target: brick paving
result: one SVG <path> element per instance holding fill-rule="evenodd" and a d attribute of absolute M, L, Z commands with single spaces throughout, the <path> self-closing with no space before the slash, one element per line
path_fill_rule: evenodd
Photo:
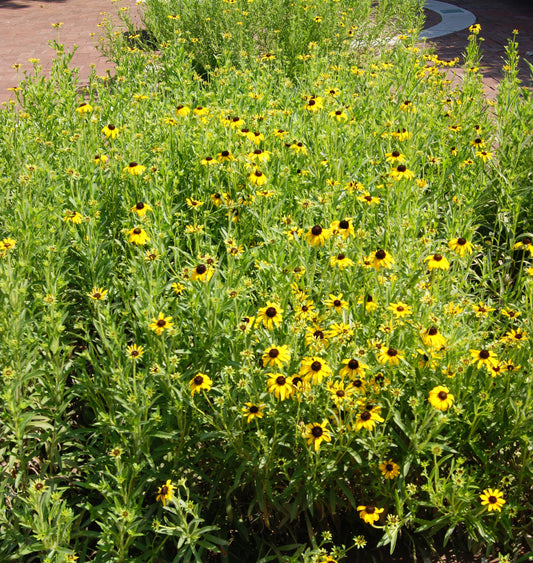
<path fill-rule="evenodd" d="M 44 72 L 49 71 L 54 52 L 48 45 L 49 40 L 57 39 L 58 31 L 52 27 L 52 23 L 64 22 L 59 31 L 59 42 L 64 44 L 66 49 L 71 49 L 76 43 L 79 47 L 70 64 L 79 68 L 82 82 L 89 76 L 93 63 L 98 74 L 105 74 L 108 69 L 112 71 L 113 65 L 95 49 L 99 29 L 98 25 L 106 13 L 116 14 L 119 9 L 128 7 L 133 15 L 138 14 L 138 8 L 135 0 L 0 0 L 0 27 L 2 31 L 0 45 L 0 102 L 4 102 L 13 95 L 7 88 L 16 86 L 24 70 L 30 70 L 32 66 L 28 58 L 39 58 Z M 519 76 L 525 86 L 532 86 L 531 74 L 525 58 L 533 64 L 533 1 L 527 0 L 447 0 L 474 13 L 482 27 L 483 47 L 482 71 L 487 97 L 495 97 L 503 63 L 504 49 L 513 29 L 518 29 L 519 52 L 522 57 Z M 467 43 L 468 29 L 433 40 L 438 56 L 445 59 L 461 58 Z M 451 74 L 457 84 L 460 80 L 460 71 L 452 69 Z M 428 24 L 437 23 L 440 18 L 430 13 Z M 16 62 L 23 66 L 18 72 L 11 67 Z"/>
<path fill-rule="evenodd" d="M 477 21 L 481 26 L 480 38 L 483 36 L 481 70 L 486 96 L 490 98 L 496 98 L 498 82 L 502 77 L 502 68 L 505 56 L 505 47 L 515 28 L 519 31 L 517 38 L 519 45 L 519 54 L 521 58 L 519 66 L 519 77 L 523 85 L 531 88 L 533 84 L 529 67 L 526 60 L 533 64 L 533 0 L 508 0 L 504 2 L 500 0 L 445 0 L 449 3 L 470 11 L 476 15 Z M 436 54 L 443 59 L 452 59 L 458 56 L 461 60 L 468 41 L 469 30 L 467 29 L 431 41 L 435 46 Z M 453 69 L 448 72 L 455 85 L 460 83 L 462 74 L 460 69 Z"/>
<path fill-rule="evenodd" d="M 107 69 L 112 70 L 114 66 L 102 56 L 95 47 L 100 29 L 98 25 L 107 13 L 119 25 L 117 13 L 121 8 L 130 9 L 133 17 L 137 17 L 138 9 L 135 0 L 122 0 L 113 2 L 109 0 L 0 0 L 0 98 L 0 102 L 4 102 L 14 95 L 7 89 L 17 85 L 25 70 L 32 70 L 32 65 L 27 59 L 32 58 L 40 59 L 44 74 L 49 71 L 55 53 L 47 42 L 55 39 L 65 45 L 65 50 L 71 50 L 75 44 L 79 46 L 71 62 L 71 66 L 79 68 L 82 84 L 91 73 L 91 64 L 95 64 L 96 74 L 105 75 Z M 60 29 L 53 28 L 51 24 L 64 22 Z M 13 63 L 22 65 L 18 71 L 12 68 Z"/>

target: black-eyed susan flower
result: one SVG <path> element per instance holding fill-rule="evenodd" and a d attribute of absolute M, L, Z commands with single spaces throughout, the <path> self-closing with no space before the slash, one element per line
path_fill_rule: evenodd
<path fill-rule="evenodd" d="M 182 295 L 185 288 L 186 287 L 182 284 L 178 282 L 173 282 L 171 286 L 172 290 L 178 295 Z"/>
<path fill-rule="evenodd" d="M 158 336 L 162 334 L 165 330 L 169 330 L 173 325 L 172 321 L 172 317 L 170 316 L 165 317 L 164 313 L 160 312 L 158 318 L 154 318 L 152 322 L 148 327 L 153 330 Z"/>
<path fill-rule="evenodd" d="M 470 33 L 474 34 L 475 35 L 479 34 L 479 33 L 481 30 L 481 25 L 476 23 L 476 24 L 471 25 L 469 28 Z"/>
<path fill-rule="evenodd" d="M 140 201 L 135 204 L 131 209 L 131 213 L 135 213 L 141 218 L 145 216 L 148 211 L 152 211 L 152 210 L 151 206 Z"/>
<path fill-rule="evenodd" d="M 108 156 L 99 154 L 98 154 L 94 156 L 94 163 L 102 166 L 106 164 L 109 159 L 108 160 Z"/>
<path fill-rule="evenodd" d="M 124 168 L 123 167 L 123 172 L 126 172 L 134 176 L 139 175 L 141 175 L 146 169 L 146 167 L 136 162 L 132 161 Z"/>
<path fill-rule="evenodd" d="M 173 492 L 175 488 L 172 484 L 172 480 L 168 479 L 165 484 L 158 488 L 158 493 L 156 497 L 156 501 L 161 501 L 164 507 L 167 505 L 165 504 L 173 499 Z"/>
<path fill-rule="evenodd" d="M 448 244 L 449 248 L 457 254 L 462 257 L 466 254 L 471 254 L 473 250 L 473 245 L 469 242 L 463 237 L 458 237 L 460 238 L 455 238 L 450 240 Z"/>
<path fill-rule="evenodd" d="M 229 162 L 235 160 L 234 156 L 231 152 L 227 150 L 224 150 L 217 154 L 217 159 L 219 163 L 225 162 Z"/>
<path fill-rule="evenodd" d="M 278 399 L 282 401 L 290 397 L 294 390 L 292 383 L 292 379 L 283 375 L 272 374 L 268 374 L 267 386 L 269 393 L 272 393 Z"/>
<path fill-rule="evenodd" d="M 83 217 L 79 212 L 75 211 L 65 211 L 63 218 L 64 222 L 71 222 L 74 224 L 81 224 L 83 220 Z"/>
<path fill-rule="evenodd" d="M 283 139 L 288 133 L 288 132 L 282 129 L 277 129 L 273 131 L 273 135 L 278 138 Z"/>
<path fill-rule="evenodd" d="M 266 184 L 267 183 L 267 179 L 263 172 L 258 168 L 255 168 L 253 172 L 248 176 L 248 180 L 254 185 L 258 186 L 262 186 Z"/>
<path fill-rule="evenodd" d="M 498 364 L 498 360 L 496 355 L 494 352 L 484 349 L 479 350 L 470 350 L 471 360 L 472 365 L 477 363 L 477 368 L 480 369 L 484 366 L 489 369 L 493 366 Z"/>
<path fill-rule="evenodd" d="M 108 138 L 114 139 L 119 136 L 119 132 L 118 128 L 114 125 L 112 124 L 108 124 L 100 131 Z"/>
<path fill-rule="evenodd" d="M 411 138 L 412 134 L 404 128 L 391 132 L 391 136 L 401 142 L 402 141 L 408 140 Z"/>
<path fill-rule="evenodd" d="M 488 511 L 496 511 L 501 512 L 501 508 L 506 502 L 503 497 L 503 493 L 497 489 L 493 489 L 489 488 L 484 490 L 482 495 L 480 495 L 481 505 L 483 506 L 487 506 Z"/>
<path fill-rule="evenodd" d="M 384 419 L 380 415 L 377 409 L 367 409 L 358 414 L 355 424 L 354 428 L 357 432 L 363 428 L 372 432 L 377 422 L 378 423 L 384 422 Z"/>
<path fill-rule="evenodd" d="M 383 477 L 386 479 L 392 479 L 399 475 L 400 471 L 400 466 L 391 460 L 389 459 L 388 461 L 384 461 L 379 464 L 379 469 L 382 473 Z"/>
<path fill-rule="evenodd" d="M 194 267 L 190 275 L 190 279 L 193 281 L 205 282 L 209 281 L 212 277 L 214 273 L 214 269 L 211 267 L 203 263 L 201 263 Z"/>
<path fill-rule="evenodd" d="M 414 178 L 414 172 L 410 170 L 403 164 L 399 164 L 396 168 L 394 168 L 389 172 L 389 176 L 393 178 L 394 180 L 398 181 L 403 179 L 407 179 L 409 180 Z"/>
<path fill-rule="evenodd" d="M 505 334 L 503 341 L 511 345 L 519 345 L 525 342 L 528 338 L 527 334 L 520 328 L 512 329 Z"/>
<path fill-rule="evenodd" d="M 291 144 L 289 144 L 289 148 L 296 153 L 299 154 L 307 155 L 307 150 L 305 146 L 304 146 L 302 142 L 297 142 L 295 141 Z"/>
<path fill-rule="evenodd" d="M 366 523 L 372 525 L 379 520 L 380 516 L 379 516 L 384 510 L 384 508 L 378 508 L 374 506 L 358 506 L 356 511 L 359 511 L 359 515 L 362 520 Z"/>
<path fill-rule="evenodd" d="M 294 307 L 295 313 L 295 318 L 298 320 L 308 320 L 314 317 L 316 313 L 315 308 L 313 301 L 306 299 L 307 300 L 297 302 Z"/>
<path fill-rule="evenodd" d="M 181 104 L 177 106 L 175 110 L 175 114 L 176 116 L 185 117 L 191 112 L 190 108 Z"/>
<path fill-rule="evenodd" d="M 472 306 L 472 308 L 475 312 L 476 313 L 475 317 L 488 317 L 489 313 L 495 310 L 495 309 L 487 305 L 482 304 L 484 303 L 480 303 L 477 305 Z"/>
<path fill-rule="evenodd" d="M 334 323 L 328 328 L 327 333 L 328 338 L 334 338 L 345 339 L 349 340 L 354 334 L 354 330 L 349 324 L 342 322 L 337 322 L 339 323 Z"/>
<path fill-rule="evenodd" d="M 344 219 L 340 221 L 335 221 L 331 223 L 329 228 L 331 235 L 341 235 L 343 240 L 347 240 L 350 236 L 354 237 L 355 233 L 352 220 L 350 219 Z"/>
<path fill-rule="evenodd" d="M 507 308 L 503 308 L 501 312 L 504 316 L 510 319 L 514 319 L 519 317 L 521 314 L 521 312 Z"/>
<path fill-rule="evenodd" d="M 339 253 L 330 257 L 329 263 L 332 268 L 338 268 L 339 270 L 343 270 L 353 265 L 355 263 L 343 253 Z"/>
<path fill-rule="evenodd" d="M 191 208 L 198 208 L 205 204 L 204 203 L 204 202 L 200 200 L 197 200 L 193 198 L 186 198 L 186 204 Z"/>
<path fill-rule="evenodd" d="M 431 405 L 438 410 L 445 411 L 452 406 L 454 400 L 454 396 L 450 393 L 448 388 L 440 385 L 433 388 L 429 393 L 429 397 L 428 399 Z"/>
<path fill-rule="evenodd" d="M 263 403 L 257 404 L 249 402 L 245 402 L 244 405 L 245 405 L 241 410 L 242 414 L 247 418 L 247 423 L 249 423 L 253 420 L 257 418 L 263 418 L 264 414 L 263 410 L 265 406 Z"/>
<path fill-rule="evenodd" d="M 135 227 L 128 231 L 127 234 L 128 238 L 128 242 L 138 245 L 143 245 L 147 243 L 150 239 L 145 230 L 140 227 Z"/>
<path fill-rule="evenodd" d="M 145 261 L 149 262 L 153 262 L 160 258 L 161 256 L 158 251 L 154 249 L 155 250 L 147 250 L 144 256 Z"/>
<path fill-rule="evenodd" d="M 343 310 L 348 310 L 349 306 L 347 301 L 343 300 L 343 294 L 341 293 L 337 295 L 333 294 L 329 294 L 328 298 L 324 300 L 324 304 L 330 309 L 334 309 L 337 313 L 342 314 Z"/>
<path fill-rule="evenodd" d="M 335 119 L 339 122 L 343 121 L 344 122 L 348 120 L 348 116 L 347 115 L 344 111 L 339 109 L 340 110 L 335 110 L 328 113 L 330 114 L 328 114 L 330 118 Z"/>
<path fill-rule="evenodd" d="M 379 197 L 373 196 L 368 192 L 366 191 L 361 194 L 361 195 L 356 198 L 363 203 L 365 203 L 369 206 L 374 205 L 376 205 L 380 203 L 380 201 Z"/>
<path fill-rule="evenodd" d="M 517 250 L 521 249 L 528 250 L 531 256 L 532 255 L 533 257 L 533 244 L 532 239 L 528 237 L 524 237 L 524 238 L 513 245 L 513 249 Z"/>
<path fill-rule="evenodd" d="M 370 262 L 371 260 L 371 264 L 374 269 L 378 270 L 391 267 L 395 262 L 391 254 L 382 249 L 379 249 L 373 253 L 369 257 Z"/>
<path fill-rule="evenodd" d="M 218 164 L 218 160 L 210 156 L 206 156 L 201 160 L 201 164 L 204 166 L 212 166 Z"/>
<path fill-rule="evenodd" d="M 106 299 L 107 294 L 109 290 L 105 290 L 101 287 L 93 287 L 93 289 L 87 295 L 93 300 L 98 301 Z"/>
<path fill-rule="evenodd" d="M 387 309 L 393 312 L 395 318 L 403 318 L 411 316 L 412 312 L 411 308 L 408 304 L 401 302 L 396 303 L 390 303 Z"/>
<path fill-rule="evenodd" d="M 386 153 L 386 161 L 393 164 L 397 163 L 401 163 L 405 162 L 405 155 L 404 155 L 397 150 L 395 150 L 389 153 Z"/>
<path fill-rule="evenodd" d="M 400 361 L 404 359 L 404 353 L 394 348 L 382 347 L 378 355 L 378 361 L 383 365 L 390 365 L 392 366 L 399 365 Z"/>
<path fill-rule="evenodd" d="M 213 205 L 217 207 L 221 205 L 221 204 L 225 204 L 229 203 L 230 199 L 228 194 L 225 192 L 216 192 L 210 196 L 211 201 Z"/>
<path fill-rule="evenodd" d="M 482 159 L 484 163 L 485 162 L 492 159 L 492 153 L 488 151 L 484 150 L 480 150 L 482 151 L 476 151 L 475 154 L 476 157 Z"/>
<path fill-rule="evenodd" d="M 93 108 L 89 103 L 83 102 L 76 108 L 75 112 L 81 115 L 92 112 Z"/>
<path fill-rule="evenodd" d="M 269 330 L 273 330 L 276 325 L 276 327 L 281 324 L 283 317 L 283 310 L 280 305 L 274 302 L 267 301 L 266 306 L 262 308 L 260 308 L 257 314 L 257 319 L 264 324 L 262 325 Z"/>
<path fill-rule="evenodd" d="M 317 96 L 311 96 L 308 100 L 304 107 L 307 111 L 314 113 L 318 112 L 321 109 L 323 109 L 323 101 L 321 97 Z"/>
<path fill-rule="evenodd" d="M 327 389 L 331 396 L 331 398 L 337 406 L 341 406 L 345 403 L 350 401 L 352 396 L 356 390 L 350 383 L 346 387 L 343 381 L 336 381 L 333 383 L 328 385 Z"/>
<path fill-rule="evenodd" d="M 194 396 L 195 393 L 199 393 L 203 390 L 208 391 L 211 389 L 213 382 L 209 376 L 203 373 L 199 373 L 189 381 L 189 386 L 191 390 L 191 396 Z"/>
<path fill-rule="evenodd" d="M 260 149 L 255 149 L 253 152 L 248 154 L 247 158 L 253 162 L 267 162 L 270 158 L 271 153 L 268 151 Z"/>
<path fill-rule="evenodd" d="M 351 358 L 347 359 L 343 359 L 341 363 L 345 366 L 339 371 L 340 377 L 347 377 L 351 379 L 361 378 L 365 378 L 365 370 L 368 369 L 368 365 L 355 358 Z"/>
<path fill-rule="evenodd" d="M 447 259 L 440 254 L 436 253 L 429 256 L 423 260 L 427 262 L 428 270 L 431 271 L 438 269 L 443 270 L 448 270 L 450 265 Z"/>
<path fill-rule="evenodd" d="M 264 135 L 260 132 L 256 131 L 249 131 L 246 136 L 248 140 L 252 141 L 255 145 L 259 145 L 261 142 L 265 140 L 265 139 Z"/>
<path fill-rule="evenodd" d="M 329 344 L 329 340 L 327 335 L 325 331 L 320 328 L 315 326 L 308 329 L 305 336 L 305 342 L 306 346 L 314 345 L 315 349 L 326 348 Z"/>
<path fill-rule="evenodd" d="M 317 356 L 312 356 L 310 357 L 306 357 L 302 359 L 299 374 L 305 380 L 311 381 L 313 385 L 319 385 L 322 381 L 324 377 L 329 377 L 333 374 L 331 368 L 325 360 Z"/>
<path fill-rule="evenodd" d="M 276 346 L 278 345 L 273 345 L 266 349 L 262 355 L 263 367 L 274 367 L 272 368 L 280 367 L 289 362 L 291 356 L 289 347 L 286 345 Z"/>
<path fill-rule="evenodd" d="M 361 297 L 357 300 L 359 305 L 364 305 L 366 313 L 370 313 L 374 311 L 378 308 L 378 304 L 371 295 L 366 295 Z"/>
<path fill-rule="evenodd" d="M 319 225 L 315 225 L 305 235 L 308 242 L 311 246 L 324 246 L 325 242 L 330 236 L 331 233 L 329 229 L 325 229 Z"/>
<path fill-rule="evenodd" d="M 126 350 L 126 354 L 129 359 L 133 361 L 138 361 L 141 357 L 145 352 L 144 348 L 142 345 L 140 346 L 134 343 L 134 344 L 127 346 Z"/>
<path fill-rule="evenodd" d="M 326 427 L 328 421 L 326 419 L 321 423 L 316 422 L 307 424 L 304 433 L 304 437 L 307 441 L 308 445 L 313 445 L 315 453 L 319 450 L 320 446 L 323 441 L 330 442 L 331 440 L 331 432 Z"/>
<path fill-rule="evenodd" d="M 446 344 L 446 340 L 435 326 L 433 326 L 428 329 L 424 331 L 421 336 L 423 343 L 427 346 L 438 349 L 442 348 Z"/>
<path fill-rule="evenodd" d="M 197 106 L 193 111 L 193 114 L 199 117 L 203 117 L 208 115 L 209 113 L 209 109 L 201 106 Z"/>

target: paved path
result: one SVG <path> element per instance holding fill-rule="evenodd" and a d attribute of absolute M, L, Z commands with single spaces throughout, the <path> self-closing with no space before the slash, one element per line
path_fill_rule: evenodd
<path fill-rule="evenodd" d="M 71 63 L 79 68 L 82 80 L 87 79 L 93 63 L 98 74 L 105 74 L 107 69 L 112 70 L 112 66 L 95 48 L 100 23 L 106 13 L 115 14 L 121 8 L 131 9 L 133 14 L 137 12 L 136 0 L 0 0 L 0 28 L 2 32 L 0 47 L 0 102 L 4 102 L 14 94 L 7 89 L 16 85 L 24 70 L 30 70 L 32 65 L 28 62 L 28 58 L 38 58 L 45 71 L 49 69 L 54 52 L 48 45 L 48 41 L 58 38 L 68 50 L 76 43 L 79 47 Z M 495 97 L 504 57 L 504 48 L 514 28 L 520 30 L 518 35 L 520 55 L 533 63 L 533 0 L 447 0 L 452 4 L 472 12 L 482 27 L 483 49 L 482 71 L 487 97 Z M 433 39 L 438 56 L 447 60 L 462 56 L 467 42 L 468 29 Z M 520 65 L 520 77 L 524 85 L 531 86 L 531 75 L 528 66 L 523 59 Z M 52 23 L 64 22 L 60 29 L 53 28 Z M 18 72 L 11 66 L 17 63 L 22 65 Z M 440 18 L 434 14 L 431 19 L 437 24 Z M 460 72 L 456 72 L 456 81 L 460 81 Z"/>
<path fill-rule="evenodd" d="M 55 39 L 64 44 L 67 51 L 75 45 L 79 47 L 70 64 L 80 69 L 80 76 L 84 81 L 90 75 L 92 63 L 95 67 L 98 75 L 106 75 L 106 69 L 112 69 L 112 65 L 96 50 L 95 46 L 100 29 L 98 25 L 107 13 L 116 20 L 116 14 L 122 7 L 131 10 L 133 15 L 137 11 L 136 0 L 122 0 L 113 2 L 109 0 L 0 0 L 0 27 L 1 31 L 0 52 L 0 102 L 4 102 L 14 94 L 7 89 L 16 86 L 24 70 L 32 70 L 32 64 L 28 62 L 29 58 L 39 59 L 44 71 L 49 71 L 54 52 L 47 42 Z M 63 22 L 61 28 L 53 28 L 51 24 Z M 13 63 L 22 65 L 18 71 L 12 68 Z"/>
<path fill-rule="evenodd" d="M 504 63 L 505 51 L 505 46 L 514 29 L 518 30 L 519 53 L 521 60 L 519 67 L 519 76 L 524 86 L 532 87 L 531 72 L 526 60 L 533 64 L 533 0 L 447 0 L 448 3 L 472 12 L 481 26 L 480 37 L 484 38 L 482 45 L 483 57 L 481 63 L 481 72 L 483 76 L 486 95 L 490 98 L 495 98 L 497 93 L 497 85 L 502 76 L 502 67 Z M 452 59 L 463 55 L 468 40 L 469 30 L 462 31 L 434 39 L 429 41 L 435 45 L 437 55 L 443 59 Z M 455 83 L 460 82 L 461 72 L 455 70 Z"/>

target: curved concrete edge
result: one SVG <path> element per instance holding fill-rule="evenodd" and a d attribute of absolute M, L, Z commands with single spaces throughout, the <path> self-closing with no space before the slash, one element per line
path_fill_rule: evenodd
<path fill-rule="evenodd" d="M 432 0 L 427 0 L 424 4 L 425 8 L 438 13 L 442 19 L 440 23 L 432 27 L 421 32 L 418 39 L 432 39 L 460 31 L 464 30 L 476 22 L 476 17 L 472 12 L 448 3 Z"/>

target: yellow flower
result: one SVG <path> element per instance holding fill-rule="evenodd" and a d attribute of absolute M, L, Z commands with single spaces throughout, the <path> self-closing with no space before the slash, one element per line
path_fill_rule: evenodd
<path fill-rule="evenodd" d="M 516 250 L 520 249 L 529 250 L 529 254 L 533 256 L 533 243 L 531 239 L 532 238 L 526 237 L 520 241 L 514 244 L 513 249 Z"/>
<path fill-rule="evenodd" d="M 429 396 L 429 401 L 432 406 L 441 411 L 445 411 L 452 406 L 454 400 L 454 396 L 450 393 L 448 388 L 443 386 L 436 386 L 430 391 Z"/>
<path fill-rule="evenodd" d="M 371 261 L 371 264 L 374 269 L 379 270 L 382 268 L 388 268 L 392 266 L 395 262 L 391 255 L 382 249 L 379 249 L 373 253 L 369 257 L 369 261 Z"/>
<path fill-rule="evenodd" d="M 330 257 L 330 266 L 333 268 L 337 267 L 340 271 L 354 264 L 352 260 L 342 253 L 338 254 Z"/>
<path fill-rule="evenodd" d="M 396 303 L 390 303 L 390 305 L 386 308 L 394 313 L 395 318 L 402 318 L 410 316 L 412 313 L 410 306 L 401 302 Z"/>
<path fill-rule="evenodd" d="M 312 246 L 323 246 L 326 240 L 330 237 L 331 233 L 330 229 L 324 229 L 319 225 L 315 225 L 305 235 L 308 242 Z"/>
<path fill-rule="evenodd" d="M 271 347 L 265 350 L 262 357 L 263 367 L 282 367 L 286 363 L 290 361 L 290 351 L 288 346 L 284 345 L 280 346 L 272 345 Z"/>
<path fill-rule="evenodd" d="M 137 176 L 135 175 L 140 175 L 145 171 L 146 167 L 137 163 L 138 162 L 130 162 L 123 170 L 123 172 L 127 172 L 132 175 Z"/>
<path fill-rule="evenodd" d="M 448 245 L 451 250 L 455 252 L 462 257 L 466 254 L 471 254 L 473 250 L 473 245 L 464 238 L 460 236 L 459 238 L 455 238 L 449 241 Z"/>
<path fill-rule="evenodd" d="M 263 418 L 264 414 L 262 411 L 265 405 L 263 403 L 259 404 L 249 403 L 251 402 L 246 402 L 244 407 L 241 410 L 242 414 L 247 417 L 247 423 L 250 423 L 253 419 L 258 418 Z"/>
<path fill-rule="evenodd" d="M 448 270 L 450 265 L 448 261 L 445 257 L 437 253 L 427 257 L 423 260 L 429 263 L 427 264 L 429 272 L 437 269 Z"/>
<path fill-rule="evenodd" d="M 342 299 L 343 295 L 342 293 L 338 294 L 339 295 L 329 294 L 328 298 L 324 300 L 324 304 L 328 307 L 334 309 L 337 313 L 342 314 L 342 311 L 348 309 L 348 302 Z"/>
<path fill-rule="evenodd" d="M 281 375 L 269 374 L 266 376 L 270 379 L 267 380 L 268 391 L 274 394 L 274 396 L 282 401 L 289 397 L 293 393 L 294 389 L 292 383 L 292 379 Z"/>
<path fill-rule="evenodd" d="M 307 155 L 307 150 L 305 146 L 304 146 L 302 142 L 297 142 L 295 141 L 288 147 L 296 153 L 299 154 Z"/>
<path fill-rule="evenodd" d="M 400 361 L 404 359 L 404 353 L 393 348 L 388 348 L 382 347 L 378 355 L 378 360 L 380 364 L 393 366 L 395 365 L 399 365 Z"/>
<path fill-rule="evenodd" d="M 65 211 L 65 215 L 63 216 L 63 220 L 66 222 L 71 222 L 75 224 L 80 224 L 83 220 L 83 216 L 78 212 L 69 211 Z"/>
<path fill-rule="evenodd" d="M 355 425 L 355 430 L 358 431 L 362 428 L 372 431 L 377 423 L 385 422 L 384 420 L 379 414 L 377 409 L 369 409 L 371 410 L 366 410 L 359 414 L 356 420 Z"/>
<path fill-rule="evenodd" d="M 195 198 L 186 198 L 186 202 L 189 207 L 193 208 L 197 208 L 201 207 L 204 203 L 205 202 L 198 200 L 193 199 Z"/>
<path fill-rule="evenodd" d="M 405 178 L 409 180 L 414 178 L 414 172 L 410 170 L 403 164 L 399 164 L 396 168 L 394 168 L 389 172 L 389 176 L 398 181 Z"/>
<path fill-rule="evenodd" d="M 87 294 L 91 299 L 96 300 L 103 300 L 105 299 L 108 292 L 108 290 L 104 290 L 103 288 L 99 287 L 93 287 L 93 288 L 90 293 Z"/>
<path fill-rule="evenodd" d="M 152 209 L 149 205 L 142 202 L 138 202 L 131 208 L 131 212 L 136 214 L 141 218 L 145 216 L 148 211 L 152 211 Z"/>
<path fill-rule="evenodd" d="M 211 201 L 213 205 L 217 207 L 224 203 L 228 204 L 230 202 L 230 198 L 228 194 L 225 192 L 216 192 L 210 196 Z"/>
<path fill-rule="evenodd" d="M 143 245 L 150 240 L 147 234 L 141 227 L 136 227 L 127 232 L 128 242 L 133 243 L 137 245 Z"/>
<path fill-rule="evenodd" d="M 484 150 L 480 151 L 476 151 L 475 156 L 482 159 L 483 161 L 484 162 L 488 162 L 486 161 L 492 159 L 492 153 Z"/>
<path fill-rule="evenodd" d="M 330 431 L 326 427 L 328 421 L 325 418 L 322 423 L 315 422 L 307 424 L 303 436 L 307 441 L 308 445 L 314 444 L 314 449 L 316 453 L 319 449 L 320 445 L 322 441 L 331 442 L 331 435 Z"/>
<path fill-rule="evenodd" d="M 196 266 L 192 271 L 191 276 L 190 275 L 192 281 L 196 281 L 205 282 L 209 281 L 212 277 L 214 273 L 214 269 L 205 265 L 205 264 L 201 263 Z"/>
<path fill-rule="evenodd" d="M 364 378 L 365 374 L 365 370 L 368 369 L 368 365 L 354 358 L 341 360 L 343 365 L 344 363 L 344 367 L 339 371 L 341 377 L 347 376 L 351 379 Z"/>
<path fill-rule="evenodd" d="M 257 317 L 263 324 L 263 326 L 269 330 L 273 330 L 274 326 L 278 326 L 281 324 L 283 317 L 282 318 L 283 309 L 280 308 L 279 304 L 273 302 L 267 301 L 266 306 L 259 309 Z"/>
<path fill-rule="evenodd" d="M 357 390 L 349 384 L 346 388 L 344 385 L 344 381 L 337 381 L 332 384 L 328 386 L 328 390 L 331 395 L 332 400 L 334 401 L 337 406 L 342 406 L 346 402 L 350 402 L 352 394 Z"/>
<path fill-rule="evenodd" d="M 519 329 L 512 329 L 505 334 L 503 341 L 509 344 L 521 344 L 528 339 L 527 335 L 522 329 L 518 328 Z"/>
<path fill-rule="evenodd" d="M 326 361 L 316 356 L 304 358 L 301 363 L 301 367 L 299 371 L 299 375 L 306 380 L 311 380 L 314 385 L 319 385 L 324 377 L 329 377 L 332 375 L 332 371 Z"/>
<path fill-rule="evenodd" d="M 335 221 L 330 224 L 330 230 L 331 235 L 341 235 L 343 240 L 347 240 L 350 236 L 354 237 L 355 233 L 352 221 L 351 219 L 344 219 L 340 221 Z"/>
<path fill-rule="evenodd" d="M 254 185 L 261 186 L 265 185 L 267 183 L 267 179 L 263 172 L 257 168 L 248 176 L 249 181 Z"/>
<path fill-rule="evenodd" d="M 481 303 L 478 304 L 480 305 L 476 305 L 472 306 L 472 307 L 476 314 L 475 316 L 478 317 L 488 317 L 488 313 L 495 310 L 494 308 L 487 306 L 485 306 Z"/>
<path fill-rule="evenodd" d="M 484 490 L 482 495 L 480 495 L 481 503 L 483 506 L 487 506 L 489 512 L 492 511 L 496 511 L 501 512 L 501 508 L 506 502 L 503 497 L 503 493 L 497 489 L 493 489 L 489 488 L 489 489 Z"/>
<path fill-rule="evenodd" d="M 175 488 L 172 484 L 171 480 L 169 478 L 164 485 L 158 488 L 158 493 L 156 497 L 156 501 L 161 501 L 164 507 L 166 506 L 166 502 L 173 500 L 173 492 Z"/>
<path fill-rule="evenodd" d="M 379 508 L 372 506 L 358 506 L 356 511 L 359 511 L 359 516 L 364 522 L 372 525 L 373 523 L 378 521 L 380 517 L 379 515 L 384 511 L 384 508 Z"/>
<path fill-rule="evenodd" d="M 304 107 L 307 110 L 313 113 L 315 113 L 319 111 L 319 110 L 323 108 L 323 101 L 321 97 L 317 96 L 311 96 Z"/>
<path fill-rule="evenodd" d="M 399 475 L 400 471 L 400 466 L 391 460 L 382 462 L 379 466 L 380 470 L 385 479 L 392 479 Z"/>
<path fill-rule="evenodd" d="M 201 106 L 197 106 L 193 111 L 193 114 L 197 116 L 201 117 L 205 116 L 209 114 L 209 110 L 206 108 Z"/>
<path fill-rule="evenodd" d="M 396 150 L 395 150 L 390 153 L 386 153 L 386 161 L 393 164 L 397 163 L 401 163 L 405 162 L 405 157 L 403 154 Z"/>
<path fill-rule="evenodd" d="M 422 340 L 425 345 L 431 347 L 439 349 L 446 345 L 446 339 L 441 335 L 439 331 L 436 327 L 433 326 L 428 329 L 422 333 Z"/>
<path fill-rule="evenodd" d="M 152 322 L 148 327 L 155 331 L 158 336 L 162 334 L 165 330 L 169 330 L 173 325 L 171 316 L 165 317 L 162 312 L 160 312 L 157 319 L 154 318 Z"/>
<path fill-rule="evenodd" d="M 330 118 L 335 119 L 339 122 L 343 121 L 347 121 L 348 117 L 346 113 L 342 110 L 334 110 L 336 111 L 332 111 L 328 114 Z"/>
<path fill-rule="evenodd" d="M 479 350 L 470 350 L 472 364 L 477 364 L 477 368 L 480 369 L 483 365 L 490 369 L 492 367 L 498 364 L 498 360 L 496 355 L 491 351 L 483 349 Z"/>
<path fill-rule="evenodd" d="M 93 107 L 89 104 L 85 102 L 83 102 L 76 108 L 75 112 L 79 114 L 84 114 L 93 111 Z"/>
<path fill-rule="evenodd" d="M 190 112 L 190 108 L 186 106 L 182 105 L 178 105 L 175 110 L 175 115 L 178 116 L 184 117 L 188 115 Z"/>
<path fill-rule="evenodd" d="M 189 385 L 191 390 L 191 396 L 194 396 L 195 392 L 199 394 L 201 390 L 210 391 L 213 382 L 208 375 L 201 373 L 199 373 L 189 381 Z"/>
<path fill-rule="evenodd" d="M 143 346 L 138 346 L 137 344 L 133 344 L 129 346 L 128 345 L 126 351 L 128 358 L 132 360 L 133 361 L 137 361 L 145 352 L 145 351 Z"/>
<path fill-rule="evenodd" d="M 476 24 L 478 23 L 471 25 L 469 28 L 470 33 L 474 34 L 475 35 L 479 34 L 481 28 L 480 24 Z"/>
<path fill-rule="evenodd" d="M 378 197 L 373 196 L 368 192 L 364 191 L 363 194 L 357 197 L 358 200 L 370 206 L 374 204 L 379 204 L 380 200 Z"/>
<path fill-rule="evenodd" d="M 118 137 L 119 133 L 119 130 L 112 124 L 108 124 L 100 131 L 108 138 L 114 139 Z"/>

